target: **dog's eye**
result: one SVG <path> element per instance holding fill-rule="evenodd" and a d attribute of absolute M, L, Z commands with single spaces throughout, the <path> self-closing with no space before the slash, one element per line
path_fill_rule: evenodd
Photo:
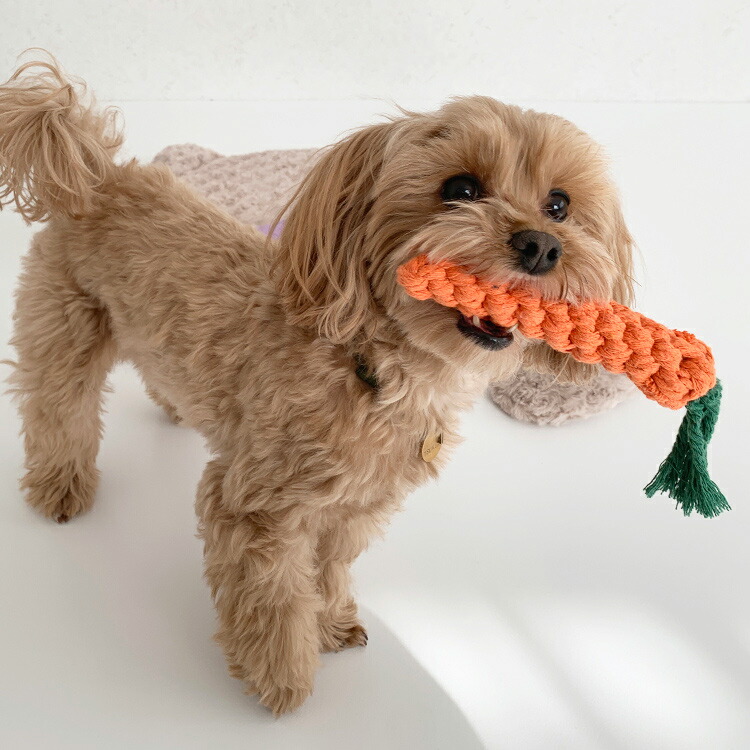
<path fill-rule="evenodd" d="M 562 222 L 567 216 L 570 200 L 568 194 L 563 191 L 558 189 L 553 189 L 548 195 L 543 208 L 544 213 L 555 222 Z"/>
<path fill-rule="evenodd" d="M 481 196 L 481 186 L 478 179 L 470 174 L 462 174 L 451 177 L 444 182 L 441 192 L 441 197 L 443 202 L 466 201 L 473 201 L 478 200 Z"/>

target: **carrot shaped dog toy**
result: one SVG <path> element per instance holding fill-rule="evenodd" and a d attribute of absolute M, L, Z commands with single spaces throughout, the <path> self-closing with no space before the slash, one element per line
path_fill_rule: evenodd
<path fill-rule="evenodd" d="M 646 396 L 669 408 L 676 409 L 686 406 L 686 413 L 671 452 L 645 490 L 649 498 L 659 491 L 667 492 L 688 515 L 694 510 L 706 517 L 713 517 L 730 507 L 721 491 L 708 475 L 707 448 L 717 420 L 721 396 L 721 384 L 716 378 L 713 357 L 709 347 L 690 333 L 672 330 L 622 305 L 612 302 L 587 301 L 576 305 L 561 301 L 545 300 L 537 290 L 483 280 L 462 267 L 446 261 L 430 262 L 426 255 L 420 255 L 398 268 L 398 281 L 410 296 L 420 300 L 431 299 L 444 306 L 455 308 L 469 318 L 475 315 L 506 328 L 516 327 L 526 337 L 543 340 L 554 349 L 585 363 L 600 363 L 610 372 L 625 373 Z"/>

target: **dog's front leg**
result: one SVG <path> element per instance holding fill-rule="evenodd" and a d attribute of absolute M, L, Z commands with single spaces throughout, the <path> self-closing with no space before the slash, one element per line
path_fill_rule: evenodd
<path fill-rule="evenodd" d="M 321 604 L 317 588 L 315 558 L 316 534 L 308 518 L 295 507 L 272 511 L 256 511 L 240 513 L 228 508 L 222 497 L 226 467 L 219 459 L 208 464 L 199 488 L 197 506 L 205 553 L 205 571 L 217 608 L 220 623 L 216 639 L 224 649 L 232 675 L 246 681 L 248 692 L 258 692 L 262 703 L 277 715 L 294 709 L 301 705 L 311 692 L 320 646 L 317 619 Z"/>
<path fill-rule="evenodd" d="M 357 606 L 351 591 L 351 581 L 350 566 L 367 546 L 369 539 L 377 533 L 377 525 L 373 515 L 364 511 L 347 517 L 333 516 L 325 529 L 320 534 L 317 553 L 319 566 L 318 583 L 323 600 L 323 606 L 318 617 L 322 651 L 339 651 L 347 648 L 366 645 L 368 638 L 366 630 L 358 618 Z"/>

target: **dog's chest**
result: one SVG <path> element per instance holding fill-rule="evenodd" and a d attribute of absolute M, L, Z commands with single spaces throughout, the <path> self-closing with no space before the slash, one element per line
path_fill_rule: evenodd
<path fill-rule="evenodd" d="M 413 392 L 410 397 L 384 407 L 377 404 L 377 394 L 373 394 L 373 408 L 360 425 L 355 439 L 349 443 L 347 460 L 351 473 L 351 486 L 348 496 L 366 504 L 379 501 L 386 495 L 398 500 L 416 487 L 437 476 L 460 441 L 459 428 L 459 412 L 473 399 L 448 397 L 425 388 L 424 392 Z"/>

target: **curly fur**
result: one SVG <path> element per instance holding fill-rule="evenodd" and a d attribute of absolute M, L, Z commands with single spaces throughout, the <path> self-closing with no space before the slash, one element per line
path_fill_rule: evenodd
<path fill-rule="evenodd" d="M 588 137 L 566 121 L 475 97 L 454 100 L 433 114 L 410 113 L 355 133 L 322 153 L 287 208 L 285 226 L 278 244 L 237 222 L 177 180 L 163 165 L 117 164 L 111 159 L 120 139 L 109 117 L 81 104 L 75 89 L 51 63 L 24 66 L 0 90 L 0 175 L 3 199 L 30 220 L 50 218 L 27 254 L 18 290 L 13 339 L 19 357 L 13 378 L 23 422 L 26 451 L 25 497 L 34 508 L 61 522 L 91 507 L 95 495 L 102 391 L 108 372 L 117 359 L 131 360 L 158 402 L 204 436 L 213 454 L 199 485 L 196 505 L 205 552 L 205 570 L 219 614 L 218 638 L 233 674 L 277 714 L 297 708 L 311 692 L 319 652 L 364 644 L 366 638 L 350 588 L 349 566 L 413 488 L 436 476 L 458 441 L 458 416 L 493 381 L 509 376 L 523 360 L 555 369 L 548 351 L 517 338 L 502 352 L 484 351 L 456 330 L 456 312 L 410 298 L 396 285 L 395 270 L 427 235 L 446 257 L 470 263 L 480 272 L 514 275 L 507 238 L 520 227 L 546 229 L 552 226 L 538 208 L 551 187 L 563 187 L 574 197 L 570 221 L 553 227 L 565 246 L 558 269 L 535 282 L 552 295 L 628 298 L 631 245 L 602 158 Z M 443 180 L 462 171 L 477 174 L 486 186 L 485 199 L 450 210 L 439 199 Z M 422 438 L 438 431 L 444 435 L 443 450 L 432 464 L 419 458 Z M 355 354 L 368 363 L 380 385 L 375 391 L 355 375 Z"/>

